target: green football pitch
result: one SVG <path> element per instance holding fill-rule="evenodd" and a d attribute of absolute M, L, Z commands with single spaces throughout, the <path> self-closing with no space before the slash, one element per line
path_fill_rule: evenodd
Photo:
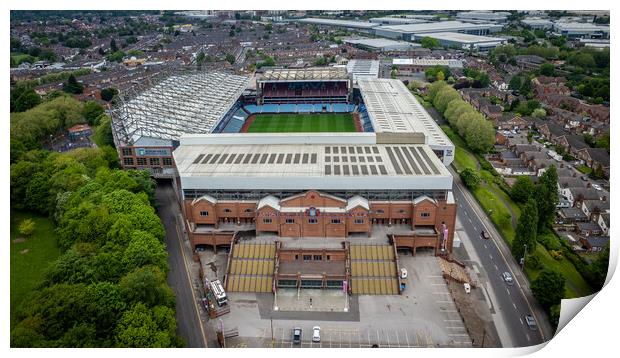
<path fill-rule="evenodd" d="M 328 113 L 326 114 L 257 114 L 253 121 L 249 126 L 247 132 L 252 133 L 296 132 L 356 132 L 356 128 L 351 113 Z"/>

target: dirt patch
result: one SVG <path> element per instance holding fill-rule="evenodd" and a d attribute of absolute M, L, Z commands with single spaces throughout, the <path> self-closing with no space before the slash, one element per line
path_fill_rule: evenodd
<path fill-rule="evenodd" d="M 21 250 L 20 253 L 21 254 L 23 255 L 29 252 L 29 249 L 23 249 L 25 250 Z"/>
<path fill-rule="evenodd" d="M 26 242 L 26 239 L 24 238 L 17 238 L 11 241 L 15 244 Z"/>
<path fill-rule="evenodd" d="M 240 133 L 247 133 L 249 128 L 256 117 L 257 116 L 253 114 L 249 116 L 245 121 L 239 132 Z"/>

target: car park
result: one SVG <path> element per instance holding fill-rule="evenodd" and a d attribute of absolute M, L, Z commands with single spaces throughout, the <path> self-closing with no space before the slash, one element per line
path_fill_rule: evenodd
<path fill-rule="evenodd" d="M 301 343 L 302 333 L 302 329 L 299 327 L 295 327 L 293 330 L 293 344 L 297 344 L 296 345 Z"/>
<path fill-rule="evenodd" d="M 319 342 L 321 341 L 320 332 L 320 327 L 318 326 L 314 326 L 313 329 L 312 341 L 315 342 Z"/>
<path fill-rule="evenodd" d="M 536 321 L 532 315 L 526 315 L 525 317 L 525 321 L 527 325 L 530 330 L 537 330 L 537 325 Z"/>
<path fill-rule="evenodd" d="M 514 283 L 514 281 L 512 275 L 508 272 L 504 272 L 502 275 L 503 280 L 509 285 L 513 285 Z"/>

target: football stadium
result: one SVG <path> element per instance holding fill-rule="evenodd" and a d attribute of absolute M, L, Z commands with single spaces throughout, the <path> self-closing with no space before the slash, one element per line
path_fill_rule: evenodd
<path fill-rule="evenodd" d="M 453 160 L 454 146 L 422 106 L 399 79 L 359 78 L 354 85 L 345 68 L 322 67 L 301 69 L 270 69 L 251 77 L 220 73 L 203 73 L 171 76 L 121 97 L 120 103 L 112 111 L 114 139 L 124 168 L 151 170 L 153 177 L 171 180 L 182 208 L 185 230 L 193 248 L 228 248 L 229 256 L 225 285 L 228 291 L 267 292 L 277 288 L 342 288 L 345 281 L 349 292 L 363 294 L 399 294 L 401 282 L 397 274 L 398 250 L 429 251 L 437 256 L 452 252 L 456 214 L 451 175 L 446 166 Z M 365 268 L 376 260 L 377 267 Z"/>

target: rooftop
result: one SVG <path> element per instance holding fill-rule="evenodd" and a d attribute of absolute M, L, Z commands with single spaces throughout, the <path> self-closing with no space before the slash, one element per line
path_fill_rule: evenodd
<path fill-rule="evenodd" d="M 473 44 L 471 43 L 490 42 L 502 42 L 507 40 L 504 38 L 498 37 L 482 36 L 462 33 L 454 32 L 437 32 L 435 33 L 424 33 L 423 36 L 426 37 L 430 37 L 439 40 L 459 42 Z"/>
<path fill-rule="evenodd" d="M 428 145 L 454 146 L 434 120 L 400 80 L 384 79 L 359 79 L 358 83 L 370 118 L 376 133 L 425 133 Z"/>
<path fill-rule="evenodd" d="M 399 47 L 403 46 L 407 46 L 412 48 L 415 47 L 419 47 L 422 45 L 413 43 L 380 38 L 346 38 L 342 40 L 346 43 L 357 44 L 373 48 Z"/>
<path fill-rule="evenodd" d="M 271 81 L 305 81 L 318 80 L 322 81 L 327 80 L 347 80 L 348 76 L 347 72 L 344 68 L 338 67 L 312 67 L 314 68 L 296 69 L 271 69 L 266 71 L 258 80 L 262 82 Z"/>
<path fill-rule="evenodd" d="M 455 59 L 437 59 L 419 58 L 415 59 L 409 58 L 410 59 L 394 58 L 392 65 L 405 65 L 428 66 L 447 66 L 451 68 L 463 68 L 463 61 Z"/>
<path fill-rule="evenodd" d="M 127 144 L 132 144 L 144 137 L 156 139 L 178 140 L 181 135 L 187 133 L 209 133 L 227 112 L 239 97 L 248 84 L 249 77 L 220 73 L 199 73 L 199 74 L 171 76 L 158 83 L 128 100 L 122 102 L 112 113 L 113 125 L 119 140 Z"/>
<path fill-rule="evenodd" d="M 304 23 L 320 25 L 336 26 L 356 28 L 360 28 L 369 29 L 380 25 L 378 23 L 366 22 L 362 21 L 342 20 L 335 19 L 315 18 L 305 18 L 297 21 Z"/>
<path fill-rule="evenodd" d="M 455 31 L 467 29 L 478 29 L 497 28 L 501 28 L 501 25 L 489 24 L 475 24 L 458 21 L 442 21 L 438 22 L 433 22 L 417 24 L 394 25 L 386 26 L 381 26 L 380 30 L 387 30 L 408 33 L 427 33 L 449 31 Z"/>

